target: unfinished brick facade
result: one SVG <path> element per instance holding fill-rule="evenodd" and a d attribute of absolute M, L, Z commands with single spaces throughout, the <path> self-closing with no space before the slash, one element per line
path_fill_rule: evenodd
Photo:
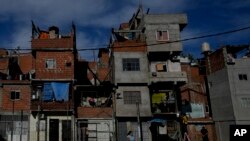
<path fill-rule="evenodd" d="M 1 110 L 5 112 L 12 112 L 13 108 L 15 112 L 16 111 L 20 111 L 22 110 L 27 112 L 30 110 L 30 106 L 31 90 L 29 81 L 18 81 L 20 82 L 13 80 L 7 80 L 3 82 L 2 100 Z M 12 91 L 16 91 L 20 93 L 20 94 L 19 98 L 14 100 L 12 99 L 11 98 L 11 93 Z M 13 106 L 14 104 L 14 108 Z"/>
<path fill-rule="evenodd" d="M 74 56 L 72 52 L 45 52 L 41 51 L 36 53 L 35 65 L 36 73 L 36 79 L 73 79 L 74 77 Z M 49 60 L 47 59 L 51 59 L 55 61 L 55 67 L 53 68 L 46 68 L 46 60 Z"/>
<path fill-rule="evenodd" d="M 190 64 L 182 64 L 182 70 L 186 72 L 187 73 L 188 83 L 181 87 L 181 99 L 182 101 L 186 100 L 190 103 L 198 103 L 203 105 L 204 107 L 205 117 L 193 118 L 189 116 L 187 128 L 189 137 L 192 140 L 202 140 L 202 135 L 200 131 L 202 126 L 206 126 L 205 127 L 208 131 L 208 135 L 209 141 L 217 141 L 217 138 L 215 130 L 215 126 L 213 121 L 209 114 L 208 97 L 206 90 L 204 75 L 200 75 L 199 69 L 198 65 L 191 66 Z"/>

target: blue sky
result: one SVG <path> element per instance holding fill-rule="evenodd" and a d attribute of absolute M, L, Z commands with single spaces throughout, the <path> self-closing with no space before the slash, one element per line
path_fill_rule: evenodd
<path fill-rule="evenodd" d="M 138 7 L 139 0 L 57 0 L 0 0 L 0 48 L 16 48 L 19 46 L 23 49 L 30 48 L 31 32 L 31 20 L 33 20 L 40 29 L 48 29 L 49 26 L 55 25 L 59 27 L 61 33 L 70 33 L 72 20 L 75 24 L 77 29 L 77 47 L 79 48 L 106 47 L 102 45 L 108 44 L 111 28 L 118 28 L 120 23 L 129 21 L 129 20 Z M 182 39 L 205 35 L 250 26 L 250 0 L 141 0 L 145 11 L 150 7 L 150 13 L 186 13 L 188 17 L 188 24 L 182 33 Z M 250 30 L 245 30 L 243 31 L 226 35 L 183 42 L 184 53 L 190 53 L 200 57 L 201 48 L 201 44 L 206 41 L 209 42 L 213 50 L 220 46 L 229 44 L 233 45 L 244 44 L 249 44 L 250 40 Z M 81 52 L 83 58 L 90 60 L 93 59 L 93 52 Z"/>

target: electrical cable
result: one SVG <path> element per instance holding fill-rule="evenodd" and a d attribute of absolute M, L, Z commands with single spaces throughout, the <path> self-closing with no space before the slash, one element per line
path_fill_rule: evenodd
<path fill-rule="evenodd" d="M 164 42 L 158 43 L 147 44 L 146 46 L 152 46 L 168 44 L 180 42 L 185 42 L 187 41 L 200 39 L 205 38 L 220 36 L 234 33 L 250 29 L 250 26 L 246 26 L 248 27 L 244 27 L 236 29 L 225 31 L 223 32 L 213 33 L 205 35 L 198 36 L 194 37 L 186 38 L 178 40 Z M 78 48 L 77 51 L 85 51 L 98 50 L 104 48 L 105 48 L 103 44 L 103 47 L 89 48 Z M 117 48 L 134 47 L 141 47 L 146 45 L 122 45 L 118 47 L 114 47 Z M 21 50 L 19 51 L 24 50 L 22 51 L 34 50 L 32 49 L 27 49 L 29 48 L 23 49 L 16 49 L 10 48 L 8 49 L 4 48 L 0 48 L 0 49 L 11 50 Z M 110 45 L 106 45 L 106 48 L 114 48 L 112 47 L 107 47 Z"/>

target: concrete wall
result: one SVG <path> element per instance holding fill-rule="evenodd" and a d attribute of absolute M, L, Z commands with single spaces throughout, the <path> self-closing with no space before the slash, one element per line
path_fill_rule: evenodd
<path fill-rule="evenodd" d="M 140 116 L 144 117 L 147 116 L 151 116 L 150 100 L 149 91 L 147 86 L 138 86 L 134 87 L 130 86 L 119 86 L 117 90 L 116 89 L 116 93 L 120 93 L 119 97 L 122 99 L 116 99 L 116 116 L 119 117 L 136 117 L 137 115 L 137 109 L 136 104 L 124 104 L 123 93 L 125 91 L 140 91 L 141 95 L 141 104 L 139 104 L 140 110 Z"/>
<path fill-rule="evenodd" d="M 245 58 L 240 59 L 236 59 L 235 64 L 233 65 L 228 65 L 228 73 L 230 85 L 230 89 L 232 94 L 232 99 L 236 121 L 248 121 L 249 124 L 250 120 L 250 103 L 249 105 L 250 99 L 250 94 L 249 96 L 250 88 L 250 64 L 250 58 Z M 239 78 L 239 74 L 246 74 L 247 76 L 247 80 L 240 80 Z"/>
<path fill-rule="evenodd" d="M 146 22 L 145 26 L 146 30 L 145 32 L 147 39 L 146 37 L 146 41 L 148 45 L 152 44 L 163 43 L 156 40 L 156 32 L 160 30 L 166 31 L 167 29 L 169 37 L 169 41 L 175 41 L 180 39 L 180 28 L 178 24 L 167 24 L 163 23 L 159 24 L 147 24 Z M 182 51 L 182 44 L 179 42 L 175 42 L 177 43 L 166 44 L 150 46 L 148 46 L 148 51 L 154 51 L 152 52 L 159 51 Z"/>
<path fill-rule="evenodd" d="M 234 111 L 232 101 L 229 83 L 227 71 L 226 69 L 222 69 L 222 70 L 216 72 L 208 76 L 208 82 L 210 85 L 210 90 L 209 88 L 210 93 L 210 97 L 212 109 L 213 117 L 214 121 L 220 121 L 233 120 L 235 119 L 234 115 Z"/>
<path fill-rule="evenodd" d="M 169 41 L 176 41 L 180 39 L 180 32 L 181 28 L 180 25 L 183 24 L 183 25 L 187 24 L 187 16 L 184 14 L 161 14 L 157 15 L 151 14 L 144 15 L 144 16 L 142 24 L 144 25 L 146 30 L 145 29 L 146 40 L 147 44 L 155 44 L 160 42 L 156 41 L 156 31 L 163 30 L 168 31 L 169 39 Z M 148 51 L 182 51 L 182 45 L 180 42 L 176 42 L 178 43 L 165 44 L 153 46 L 148 46 Z"/>
<path fill-rule="evenodd" d="M 187 18 L 186 14 L 146 14 L 145 16 L 144 14 L 144 19 L 145 23 L 156 24 L 168 23 L 181 24 L 187 24 Z"/>
<path fill-rule="evenodd" d="M 230 139 L 229 140 L 230 135 L 229 133 L 230 125 L 235 125 L 235 122 L 233 121 L 223 121 L 219 122 L 215 122 L 216 131 L 217 135 L 217 141 L 229 141 Z"/>
<path fill-rule="evenodd" d="M 116 52 L 114 55 L 114 63 L 115 77 L 114 75 L 115 80 L 115 84 L 120 83 L 147 83 L 148 81 L 148 67 L 147 54 L 143 52 Z M 122 60 L 124 58 L 139 58 L 140 64 L 140 71 L 123 71 L 123 67 Z"/>

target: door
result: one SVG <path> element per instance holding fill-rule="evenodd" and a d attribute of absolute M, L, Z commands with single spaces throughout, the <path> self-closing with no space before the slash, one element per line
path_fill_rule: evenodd
<path fill-rule="evenodd" d="M 71 141 L 71 121 L 69 120 L 62 120 L 62 141 Z"/>
<path fill-rule="evenodd" d="M 49 141 L 59 141 L 59 120 L 57 119 L 50 119 L 49 124 Z"/>

